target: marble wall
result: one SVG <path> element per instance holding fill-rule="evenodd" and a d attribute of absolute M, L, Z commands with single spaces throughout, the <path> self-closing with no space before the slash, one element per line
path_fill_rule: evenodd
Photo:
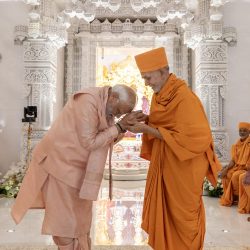
<path fill-rule="evenodd" d="M 28 12 L 27 7 L 23 2 L 4 2 L 0 1 L 0 52 L 2 59 L 0 62 L 0 120 L 4 118 L 5 126 L 0 134 L 0 172 L 5 173 L 12 162 L 18 160 L 19 156 L 21 141 L 22 124 L 21 120 L 23 115 L 23 107 L 27 105 L 22 96 L 23 77 L 24 73 L 23 51 L 23 47 L 14 45 L 14 27 L 17 25 L 27 25 L 28 22 L 27 17 Z"/>
<path fill-rule="evenodd" d="M 250 2 L 248 1 L 237 0 L 231 3 L 225 5 L 223 9 L 224 18 L 224 22 L 225 26 L 232 26 L 236 27 L 237 31 L 237 43 L 235 47 L 228 47 L 228 85 L 226 94 L 225 111 L 225 125 L 228 131 L 229 137 L 229 145 L 235 142 L 238 138 L 238 128 L 237 126 L 239 121 L 246 121 L 250 122 L 250 62 L 249 64 L 250 56 L 250 31 L 249 27 L 250 17 Z"/>

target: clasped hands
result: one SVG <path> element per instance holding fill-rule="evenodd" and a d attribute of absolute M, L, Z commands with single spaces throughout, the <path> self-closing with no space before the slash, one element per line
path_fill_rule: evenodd
<path fill-rule="evenodd" d="M 132 111 L 132 112 L 127 114 L 118 121 L 119 125 L 121 126 L 123 130 L 128 130 L 133 133 L 143 133 L 147 125 L 145 123 L 148 119 L 148 115 L 145 114 L 140 110 L 136 111 Z"/>

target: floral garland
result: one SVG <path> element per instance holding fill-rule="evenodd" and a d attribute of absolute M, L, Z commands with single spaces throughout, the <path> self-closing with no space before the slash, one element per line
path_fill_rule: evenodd
<path fill-rule="evenodd" d="M 3 177 L 4 178 L 0 179 L 0 195 L 10 198 L 12 197 L 16 197 L 18 193 L 23 179 L 26 172 L 27 166 L 26 168 L 27 164 L 24 162 L 17 162 L 16 164 L 12 163 L 9 170 L 8 171 Z M 1 172 L 0 174 L 1 176 Z"/>
<path fill-rule="evenodd" d="M 208 178 L 205 178 L 203 187 L 204 191 L 206 191 L 208 195 L 208 196 L 215 197 L 221 197 L 221 196 L 223 193 L 223 187 L 222 182 L 220 178 L 218 178 L 216 187 L 212 186 L 212 184 L 206 179 Z"/>

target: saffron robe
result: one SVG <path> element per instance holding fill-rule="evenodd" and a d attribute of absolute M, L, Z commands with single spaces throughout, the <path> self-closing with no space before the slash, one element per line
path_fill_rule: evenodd
<path fill-rule="evenodd" d="M 246 167 L 248 160 L 250 156 L 250 137 L 249 137 L 244 141 L 238 140 L 236 144 L 232 145 L 231 152 L 232 159 L 235 163 L 235 164 L 232 168 L 228 170 L 227 175 L 223 178 L 222 179 L 223 188 L 224 192 L 220 200 L 220 204 L 224 206 L 231 206 L 233 203 L 234 195 L 239 197 L 239 179 L 240 175 L 245 173 L 246 171 Z"/>
<path fill-rule="evenodd" d="M 203 249 L 204 236 L 205 232 L 205 213 L 202 199 L 203 187 L 203 182 L 206 175 L 214 186 L 216 184 L 217 173 L 221 167 L 215 155 L 214 150 L 212 136 L 206 116 L 201 103 L 195 94 L 192 93 L 184 81 L 179 79 L 172 73 L 166 83 L 158 94 L 154 94 L 152 98 L 151 107 L 149 118 L 149 126 L 157 128 L 165 140 L 161 140 L 150 135 L 143 134 L 143 140 L 141 152 L 141 157 L 150 160 L 150 164 L 147 178 L 143 210 L 142 223 L 142 227 L 149 235 L 149 245 L 156 250 L 199 250 Z"/>
<path fill-rule="evenodd" d="M 243 182 L 246 175 L 246 173 L 244 173 L 239 176 L 239 197 L 238 208 L 238 212 L 243 214 L 248 213 L 250 213 L 250 185 L 245 185 Z M 249 167 L 250 169 L 250 165 L 249 163 Z"/>

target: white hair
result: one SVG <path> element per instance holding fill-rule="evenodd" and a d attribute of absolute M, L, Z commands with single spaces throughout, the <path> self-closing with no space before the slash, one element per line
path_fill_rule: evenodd
<path fill-rule="evenodd" d="M 112 92 L 118 94 L 119 98 L 119 99 L 121 102 L 125 102 L 133 109 L 137 101 L 137 97 L 136 93 L 132 88 L 122 84 L 117 84 L 112 87 Z"/>

